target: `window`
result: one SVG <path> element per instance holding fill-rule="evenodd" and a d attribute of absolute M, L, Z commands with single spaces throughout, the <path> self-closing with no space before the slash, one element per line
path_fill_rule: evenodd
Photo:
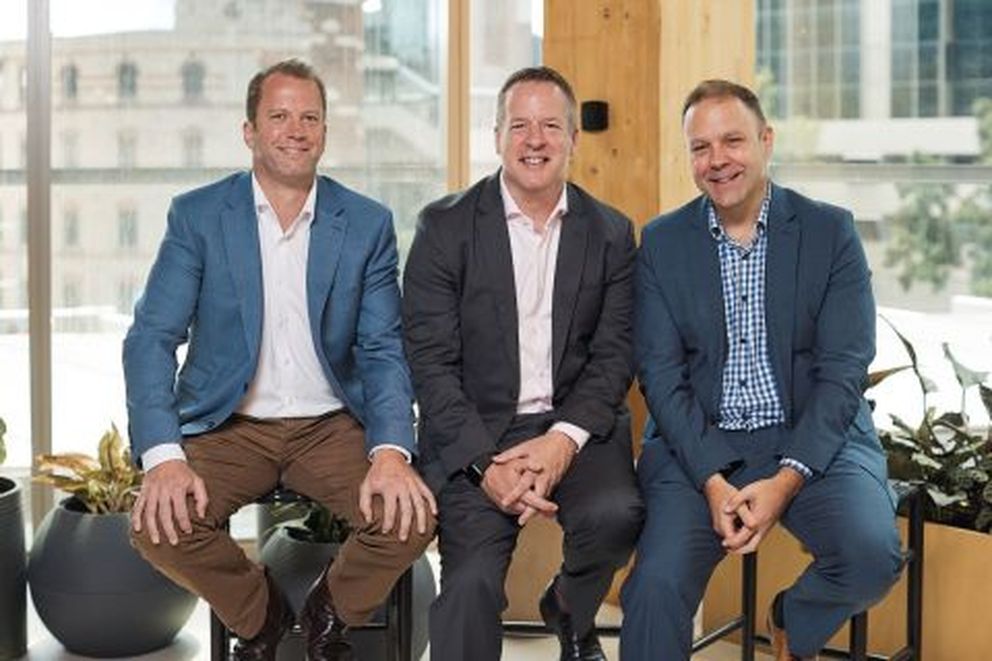
<path fill-rule="evenodd" d="M 183 165 L 188 168 L 193 168 L 202 167 L 203 163 L 203 137 L 201 131 L 195 128 L 190 128 L 185 130 L 182 135 Z"/>
<path fill-rule="evenodd" d="M 118 154 L 118 166 L 123 169 L 129 169 L 135 167 L 137 158 L 137 137 L 132 131 L 123 131 L 118 134 L 117 140 Z"/>
<path fill-rule="evenodd" d="M 123 249 L 130 249 L 137 245 L 138 221 L 136 209 L 130 206 L 124 206 L 119 209 L 118 214 L 117 239 L 117 247 Z"/>
<path fill-rule="evenodd" d="M 119 100 L 132 100 L 137 97 L 138 77 L 138 68 L 133 62 L 125 61 L 119 64 L 117 68 L 118 96 Z"/>
<path fill-rule="evenodd" d="M 79 215 L 78 210 L 74 207 L 68 207 L 64 210 L 63 217 L 63 230 L 62 234 L 63 242 L 63 247 L 70 249 L 79 247 L 80 243 L 79 228 Z"/>
<path fill-rule="evenodd" d="M 62 67 L 60 76 L 62 97 L 63 102 L 72 102 L 76 100 L 78 95 L 78 68 L 73 64 L 69 64 Z"/>
<path fill-rule="evenodd" d="M 73 130 L 62 132 L 62 165 L 66 168 L 74 168 L 78 167 L 78 134 Z"/>
<path fill-rule="evenodd" d="M 184 101 L 188 103 L 199 101 L 203 98 L 204 90 L 205 67 L 200 61 L 189 61 L 183 64 L 181 71 L 183 94 Z"/>

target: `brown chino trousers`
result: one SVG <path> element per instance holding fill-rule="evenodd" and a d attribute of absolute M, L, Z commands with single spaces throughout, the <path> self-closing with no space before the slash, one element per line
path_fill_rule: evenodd
<path fill-rule="evenodd" d="M 149 562 L 177 583 L 204 598 L 230 630 L 248 639 L 262 628 L 269 596 L 263 568 L 249 560 L 225 529 L 225 523 L 236 510 L 271 491 L 278 484 L 298 492 L 348 520 L 354 530 L 337 555 L 326 578 L 336 612 L 347 625 L 366 623 L 375 608 L 384 602 L 397 578 L 421 555 L 433 536 L 435 522 L 432 518 L 426 535 L 418 534 L 415 524 L 406 542 L 400 542 L 395 529 L 389 534 L 381 533 L 382 499 L 373 499 L 374 521 L 366 523 L 358 507 L 359 488 L 369 468 L 362 426 L 345 412 L 309 418 L 258 419 L 236 414 L 217 430 L 187 439 L 183 444 L 190 467 L 204 480 L 208 495 L 206 518 L 196 518 L 192 495 L 187 503 L 192 517 L 192 533 L 179 535 L 179 543 L 174 547 L 163 537 L 158 545 L 152 544 L 144 527 L 141 533 L 132 533 L 132 543 Z"/>

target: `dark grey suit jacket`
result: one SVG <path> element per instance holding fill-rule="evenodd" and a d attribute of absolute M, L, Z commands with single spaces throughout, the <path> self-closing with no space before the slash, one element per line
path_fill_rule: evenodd
<path fill-rule="evenodd" d="M 420 468 L 431 487 L 436 490 L 483 452 L 495 452 L 515 413 L 520 386 L 519 343 L 517 307 L 509 236 L 497 173 L 460 192 L 432 203 L 422 211 L 404 272 L 404 303 L 405 346 L 420 410 L 419 441 Z M 629 416 L 625 415 L 625 397 L 632 379 L 632 275 L 636 248 L 630 221 L 619 212 L 599 202 L 578 187 L 568 183 L 568 212 L 563 218 L 554 285 L 552 346 L 555 419 L 572 423 L 591 432 L 590 442 L 605 442 L 612 437 L 629 442 Z"/>

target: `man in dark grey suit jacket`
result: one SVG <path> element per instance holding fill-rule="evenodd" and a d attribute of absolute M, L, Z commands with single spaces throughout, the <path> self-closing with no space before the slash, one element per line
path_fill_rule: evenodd
<path fill-rule="evenodd" d="M 651 416 L 637 470 L 648 513 L 633 572 L 624 587 L 621 655 L 624 660 L 688 659 L 693 616 L 714 566 L 726 552 L 751 553 L 778 520 L 808 548 L 815 559 L 794 584 L 775 598 L 768 621 L 777 660 L 813 657 L 845 619 L 880 599 L 897 578 L 901 564 L 892 493 L 887 487 L 885 459 L 860 390 L 874 352 L 874 308 L 868 266 L 850 213 L 770 184 L 767 172 L 774 136 L 752 91 L 727 81 L 705 81 L 691 93 L 684 104 L 683 123 L 694 179 L 703 196 L 649 224 L 643 232 L 636 277 L 635 342 L 640 381 Z"/>
<path fill-rule="evenodd" d="M 563 659 L 604 659 L 592 624 L 616 569 L 627 561 L 644 517 L 632 470 L 629 416 L 623 403 L 632 377 L 631 333 L 632 281 L 635 245 L 629 220 L 565 180 L 576 131 L 574 94 L 560 74 L 542 66 L 518 71 L 507 80 L 498 97 L 496 140 L 503 168 L 465 191 L 438 201 L 423 209 L 404 275 L 404 313 L 406 348 L 420 410 L 420 467 L 429 485 L 439 494 L 439 540 L 442 563 L 441 592 L 431 612 L 431 658 L 445 661 L 498 660 L 501 647 L 500 612 L 505 608 L 504 579 L 520 527 L 534 514 L 556 515 L 565 532 L 563 565 L 540 601 L 542 616 L 560 638 Z"/>

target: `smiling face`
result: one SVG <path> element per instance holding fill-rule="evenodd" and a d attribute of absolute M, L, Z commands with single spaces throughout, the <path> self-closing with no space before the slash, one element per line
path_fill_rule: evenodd
<path fill-rule="evenodd" d="M 243 128 L 243 136 L 246 144 L 252 151 L 254 173 L 262 185 L 281 186 L 309 189 L 313 182 L 317 165 L 324 149 L 326 129 L 323 104 L 317 84 L 313 81 L 275 72 L 263 81 L 255 121 L 245 121 Z"/>
<path fill-rule="evenodd" d="M 502 160 L 504 179 L 513 198 L 521 205 L 555 203 L 566 180 L 568 167 L 578 131 L 569 123 L 569 103 L 567 97 L 554 83 L 541 81 L 524 81 L 516 84 L 507 91 L 501 125 L 496 127 L 496 149 Z"/>
<path fill-rule="evenodd" d="M 700 191 L 709 197 L 724 222 L 752 221 L 756 218 L 768 181 L 767 171 L 772 152 L 773 136 L 771 127 L 763 123 L 739 98 L 728 96 L 705 98 L 689 108 L 683 120 L 684 135 L 689 151 L 693 178 Z"/>

